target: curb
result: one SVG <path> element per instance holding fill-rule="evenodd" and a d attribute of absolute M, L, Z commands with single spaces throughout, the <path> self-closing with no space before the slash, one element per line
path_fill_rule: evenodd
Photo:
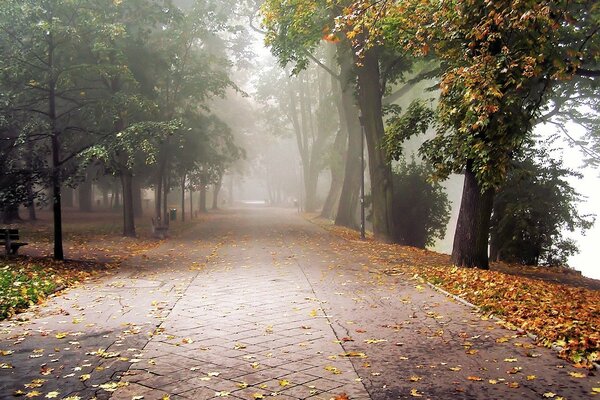
<path fill-rule="evenodd" d="M 419 278 L 424 279 L 426 284 L 431 288 L 436 291 L 444 295 L 453 299 L 459 303 L 464 305 L 475 310 L 479 313 L 481 312 L 481 308 L 456 295 L 450 293 L 438 286 L 425 280 L 422 276 L 419 275 Z M 539 337 L 533 333 L 525 331 L 526 336 L 535 342 L 539 342 Z M 493 314 L 488 317 L 495 321 L 501 322 L 508 325 L 509 323 Z M 550 348 L 554 351 L 559 353 L 565 349 L 560 346 L 553 344 Z M 592 365 L 596 370 L 600 370 L 600 364 L 592 361 Z"/>

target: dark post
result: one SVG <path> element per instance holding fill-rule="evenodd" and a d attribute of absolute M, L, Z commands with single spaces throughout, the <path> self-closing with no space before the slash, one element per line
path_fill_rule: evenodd
<path fill-rule="evenodd" d="M 360 203 L 361 213 L 360 232 L 360 236 L 363 241 L 365 238 L 365 181 L 364 172 L 365 168 L 364 151 L 365 128 L 364 123 L 364 119 L 361 113 L 359 117 L 361 128 L 361 180 Z"/>

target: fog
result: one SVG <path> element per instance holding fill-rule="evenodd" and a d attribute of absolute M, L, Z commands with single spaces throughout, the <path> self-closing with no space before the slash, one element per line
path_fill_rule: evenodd
<path fill-rule="evenodd" d="M 127 35 L 116 29 L 110 39 L 87 48 L 84 40 L 66 41 L 65 48 L 56 47 L 57 54 L 36 54 L 21 64 L 5 59 L 6 71 L 34 65 L 27 73 L 7 75 L 1 83 L 7 95 L 0 121 L 4 136 L 3 161 L 12 178 L 3 177 L 2 195 L 4 223 L 17 223 L 26 212 L 33 221 L 37 210 L 54 210 L 54 223 L 60 225 L 60 210 L 123 212 L 123 235 L 135 237 L 135 217 L 151 217 L 153 233 L 166 231 L 173 209 L 183 218 L 214 209 L 247 205 L 291 208 L 356 230 L 360 226 L 359 177 L 365 177 L 366 226 L 376 238 L 451 253 L 463 192 L 463 174 L 440 172 L 441 161 L 427 163 L 422 150 L 438 132 L 432 121 L 439 99 L 437 64 L 428 60 L 378 61 L 378 98 L 370 97 L 359 83 L 366 69 L 357 68 L 351 54 L 344 65 L 343 53 L 333 39 L 289 55 L 287 48 L 265 47 L 263 28 L 256 22 L 257 9 L 245 9 L 241 3 L 205 4 L 189 0 L 175 2 L 182 10 L 159 7 L 138 26 L 116 1 L 112 10 Z M 568 177 L 569 184 L 586 199 L 574 205 L 581 215 L 600 215 L 599 169 L 583 165 L 581 150 L 559 132 L 552 145 L 556 149 L 546 154 L 538 153 L 555 130 L 538 124 L 536 148 L 515 149 L 511 167 L 534 160 L 527 151 L 549 158 L 563 158 L 565 166 L 584 175 L 582 179 Z M 541 243 L 535 255 L 516 254 L 515 236 L 529 237 L 536 226 L 500 239 L 502 226 L 511 225 L 503 219 L 516 207 L 512 203 L 503 208 L 494 203 L 495 231 L 490 236 L 490 250 L 498 260 L 552 264 L 560 258 L 560 235 L 553 232 L 553 242 Z M 575 240 L 580 253 L 568 257 L 568 264 L 588 277 L 600 278 L 593 251 L 600 240 L 600 228 L 598 222 L 583 236 L 580 229 L 562 234 Z M 71 74 L 73 59 L 90 67 L 64 80 L 43 79 L 48 73 Z M 23 43 L 42 39 L 20 25 L 27 40 L 6 47 L 6 51 L 21 55 Z M 581 138 L 587 133 L 563 116 L 561 121 L 573 137 Z M 58 65 L 35 65 L 44 58 L 57 60 Z M 71 30 L 87 34 L 73 17 Z M 362 140 L 365 169 L 361 171 L 359 145 Z M 539 98 L 549 106 L 560 103 L 557 99 Z M 103 49 L 112 41 L 124 41 L 113 49 Z M 287 55 L 289 63 L 283 68 L 280 61 Z M 444 177 L 440 180 L 429 179 L 436 173 Z M 40 98 L 27 94 L 38 89 Z M 122 59 L 122 65 L 104 65 Z M 559 252 L 548 257 L 549 247 Z M 420 118 L 407 120 L 415 111 Z M 461 168 L 469 174 L 466 160 Z M 62 258 L 61 244 L 55 247 Z M 75 101 L 69 93 L 79 93 Z M 66 4 L 65 15 L 72 13 Z"/>

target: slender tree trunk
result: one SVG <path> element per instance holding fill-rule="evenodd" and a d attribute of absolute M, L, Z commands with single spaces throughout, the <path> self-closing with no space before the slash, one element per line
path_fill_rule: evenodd
<path fill-rule="evenodd" d="M 10 205 L 5 207 L 2 211 L 2 223 L 5 224 L 11 224 L 18 221 L 22 221 L 21 220 L 19 213 L 19 206 L 17 205 Z"/>
<path fill-rule="evenodd" d="M 223 177 L 221 176 L 220 176 L 217 182 L 214 184 L 213 189 L 213 199 L 212 208 L 213 210 L 217 210 L 219 208 L 218 205 L 219 194 L 222 186 L 222 181 Z"/>
<path fill-rule="evenodd" d="M 57 128 L 56 89 L 56 78 L 54 74 L 54 57 L 55 45 L 52 33 L 47 35 L 48 53 L 47 66 L 50 71 L 48 82 L 48 118 L 50 123 L 51 157 L 52 161 L 51 166 L 51 183 L 53 207 L 53 223 L 54 227 L 53 231 L 54 241 L 54 259 L 59 260 L 64 260 L 62 229 L 61 185 L 60 162 L 60 153 L 59 132 Z M 52 15 L 49 15 L 50 23 Z"/>
<path fill-rule="evenodd" d="M 338 57 L 341 67 L 340 81 L 341 89 L 341 110 L 338 105 L 338 113 L 340 114 L 341 128 L 347 130 L 348 144 L 347 151 L 345 157 L 344 178 L 340 200 L 335 221 L 336 225 L 348 227 L 352 229 L 359 229 L 359 224 L 356 217 L 360 197 L 361 169 L 360 156 L 362 132 L 358 117 L 359 111 L 354 94 L 355 86 L 355 81 L 352 58 L 347 48 L 343 48 L 341 44 L 337 46 L 338 52 Z"/>
<path fill-rule="evenodd" d="M 64 260 L 63 242 L 62 233 L 62 218 L 61 195 L 60 170 L 59 154 L 60 148 L 58 137 L 58 133 L 54 131 L 51 137 L 52 153 L 52 187 L 53 209 L 54 235 L 54 260 Z M 51 105 L 51 109 L 55 109 Z"/>
<path fill-rule="evenodd" d="M 115 182 L 114 185 L 114 199 L 113 208 L 116 209 L 120 208 L 122 203 L 121 202 L 121 185 Z"/>
<path fill-rule="evenodd" d="M 123 171 L 121 174 L 121 178 L 123 198 L 123 236 L 130 237 L 135 237 L 136 235 L 135 227 L 134 208 L 133 183 L 133 175 L 128 171 Z"/>
<path fill-rule="evenodd" d="M 184 173 L 182 177 L 181 184 L 181 221 L 184 222 L 185 220 L 185 192 L 186 194 L 185 188 L 186 178 L 186 174 Z"/>
<path fill-rule="evenodd" d="M 360 61 L 363 65 L 357 69 L 359 89 L 359 101 L 364 123 L 367 147 L 369 155 L 369 169 L 371 181 L 372 215 L 373 230 L 376 238 L 383 241 L 391 242 L 395 240 L 394 230 L 393 188 L 391 167 L 387 160 L 386 152 L 381 146 L 384 134 L 384 126 L 382 116 L 382 94 L 377 49 L 370 49 L 364 52 L 364 56 Z"/>
<path fill-rule="evenodd" d="M 63 206 L 71 208 L 74 207 L 74 191 L 72 188 L 68 187 L 63 190 Z"/>
<path fill-rule="evenodd" d="M 132 188 L 133 194 L 133 202 L 134 216 L 139 217 L 143 216 L 142 192 L 141 184 L 139 178 L 134 176 L 132 184 L 133 190 Z"/>
<path fill-rule="evenodd" d="M 33 183 L 29 182 L 27 184 L 27 205 L 29 216 L 29 220 L 32 221 L 36 221 L 37 219 L 35 204 L 35 198 L 33 189 L 32 184 Z"/>
<path fill-rule="evenodd" d="M 35 195 L 34 191 L 33 182 L 29 178 L 26 183 L 27 205 L 29 216 L 29 221 L 36 221 L 37 219 L 35 204 Z M 32 140 L 27 142 L 28 153 L 26 157 L 28 167 L 32 172 L 34 168 L 33 155 L 35 151 Z"/>
<path fill-rule="evenodd" d="M 489 269 L 488 256 L 488 243 L 490 220 L 492 210 L 494 193 L 491 189 L 482 193 L 472 168 L 472 161 L 468 160 L 466 169 L 464 184 L 461 204 L 454 239 L 452 255 L 452 261 L 455 265 L 467 267 L 475 267 L 483 269 Z"/>
<path fill-rule="evenodd" d="M 85 212 L 92 212 L 92 203 L 93 193 L 91 180 L 89 178 L 86 172 L 85 180 L 80 184 L 78 189 L 79 195 L 79 207 L 80 211 Z"/>
<path fill-rule="evenodd" d="M 340 129 L 337 134 L 333 146 L 333 153 L 330 167 L 331 177 L 331 183 L 328 195 L 321 212 L 321 217 L 330 219 L 331 218 L 335 218 L 335 214 L 339 203 L 343 184 L 343 170 L 342 166 L 343 162 L 343 151 L 346 146 L 347 137 L 344 131 Z"/>
<path fill-rule="evenodd" d="M 193 210 L 193 190 L 191 187 L 189 191 L 189 195 L 190 201 L 189 199 L 190 213 L 190 219 L 191 221 L 194 217 Z"/>
<path fill-rule="evenodd" d="M 207 213 L 206 200 L 206 185 L 203 183 L 201 183 L 200 191 L 199 204 L 199 212 L 202 213 Z"/>
<path fill-rule="evenodd" d="M 102 189 L 102 203 L 104 208 L 110 208 L 109 190 L 107 189 Z"/>
<path fill-rule="evenodd" d="M 162 203 L 163 207 L 163 221 L 166 226 L 168 226 L 170 221 L 169 220 L 168 198 L 169 190 L 169 181 L 167 176 L 164 176 L 163 191 L 163 199 Z"/>
<path fill-rule="evenodd" d="M 161 174 L 159 174 L 156 184 L 155 193 L 155 214 L 156 222 L 157 226 L 163 226 L 163 222 L 161 217 L 162 213 L 162 193 L 163 179 Z"/>

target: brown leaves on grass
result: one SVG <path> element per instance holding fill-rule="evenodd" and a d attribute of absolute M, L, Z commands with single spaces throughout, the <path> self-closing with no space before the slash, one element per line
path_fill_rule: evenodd
<path fill-rule="evenodd" d="M 386 273 L 393 275 L 418 276 L 478 306 L 483 313 L 495 315 L 509 323 L 508 328 L 534 334 L 542 344 L 549 347 L 556 345 L 562 348 L 561 357 L 571 360 L 578 366 L 590 367 L 592 361 L 600 361 L 600 291 L 573 286 L 580 285 L 594 286 L 580 278 L 565 275 L 566 270 L 559 270 L 553 274 L 551 269 L 494 264 L 492 269 L 501 269 L 511 273 L 473 268 L 459 268 L 452 266 L 449 256 L 421 249 L 381 243 L 373 241 L 360 242 L 355 231 L 321 223 L 317 220 L 320 225 L 337 235 L 352 241 L 356 251 L 367 254 L 373 263 L 387 267 Z M 549 281 L 554 279 L 571 283 L 571 285 Z"/>

